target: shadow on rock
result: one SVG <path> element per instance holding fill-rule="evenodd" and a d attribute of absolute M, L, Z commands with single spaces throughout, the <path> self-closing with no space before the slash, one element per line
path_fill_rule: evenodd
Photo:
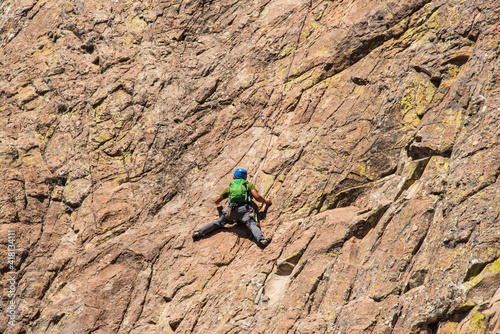
<path fill-rule="evenodd" d="M 256 242 L 251 233 L 246 227 L 244 223 L 238 222 L 229 222 L 227 223 L 226 223 L 225 227 L 218 229 L 217 230 L 207 234 L 202 238 L 209 238 L 217 234 L 222 233 L 226 233 L 227 232 L 232 233 L 238 236 L 238 238 L 242 238 L 250 240 L 254 242 Z"/>

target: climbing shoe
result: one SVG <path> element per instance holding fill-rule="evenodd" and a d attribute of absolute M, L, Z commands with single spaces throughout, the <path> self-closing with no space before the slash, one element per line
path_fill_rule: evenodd
<path fill-rule="evenodd" d="M 202 237 L 202 236 L 198 231 L 194 231 L 192 235 L 193 241 L 197 241 L 201 239 Z"/>
<path fill-rule="evenodd" d="M 272 239 L 270 238 L 264 238 L 260 240 L 259 240 L 258 244 L 261 249 L 262 247 L 262 249 L 268 246 L 270 243 Z"/>

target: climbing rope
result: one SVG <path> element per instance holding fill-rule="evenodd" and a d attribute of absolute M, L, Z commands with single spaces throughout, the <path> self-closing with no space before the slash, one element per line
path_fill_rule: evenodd
<path fill-rule="evenodd" d="M 264 150 L 264 146 L 266 148 L 264 157 L 266 156 L 271 142 L 271 137 L 269 137 L 269 141 L 266 145 L 267 138 L 269 134 L 271 129 L 274 128 L 275 123 L 272 124 L 272 127 L 268 122 L 273 121 L 273 117 L 282 99 L 284 87 L 288 79 L 289 74 L 295 55 L 295 53 L 298 47 L 303 28 L 305 24 L 308 15 L 312 7 L 312 0 L 310 0 L 300 28 L 297 37 L 287 69 L 279 89 L 278 96 L 275 103 L 271 113 L 267 119 L 262 114 L 261 118 L 264 120 L 264 124 L 266 128 L 266 131 L 263 142 L 261 147 L 256 165 L 252 174 L 251 182 L 253 183 L 254 178 L 256 178 L 258 171 L 262 158 L 262 154 Z"/>

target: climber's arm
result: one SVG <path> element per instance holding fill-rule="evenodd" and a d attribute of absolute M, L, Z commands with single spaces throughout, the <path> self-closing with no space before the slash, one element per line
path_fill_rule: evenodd
<path fill-rule="evenodd" d="M 217 196 L 217 198 L 215 200 L 215 204 L 218 205 L 222 202 L 223 198 L 221 196 Z"/>
<path fill-rule="evenodd" d="M 225 199 L 227 199 L 229 196 L 229 187 L 225 189 L 224 190 L 220 195 L 215 198 L 215 204 L 218 205 Z"/>
<path fill-rule="evenodd" d="M 271 205 L 272 203 L 272 201 L 270 200 L 268 200 L 261 196 L 257 191 L 257 190 L 254 189 L 250 191 L 252 195 L 255 199 L 256 200 L 261 203 L 268 204 L 266 205 Z"/>

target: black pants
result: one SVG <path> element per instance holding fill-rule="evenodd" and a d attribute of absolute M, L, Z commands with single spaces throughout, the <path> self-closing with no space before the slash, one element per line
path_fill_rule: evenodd
<path fill-rule="evenodd" d="M 205 235 L 215 230 L 224 226 L 227 221 L 235 221 L 244 223 L 246 227 L 250 230 L 256 240 L 259 241 L 264 238 L 260 229 L 257 225 L 255 217 L 250 217 L 253 210 L 250 205 L 243 205 L 238 207 L 230 209 L 229 215 L 226 216 L 227 210 L 222 214 L 217 221 L 212 222 L 202 227 L 198 231 L 201 235 Z"/>

